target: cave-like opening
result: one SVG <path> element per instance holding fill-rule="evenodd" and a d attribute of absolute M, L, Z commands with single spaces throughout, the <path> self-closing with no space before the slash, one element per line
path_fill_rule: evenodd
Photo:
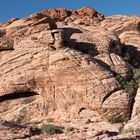
<path fill-rule="evenodd" d="M 28 92 L 19 92 L 11 93 L 1 96 L 0 97 L 0 102 L 3 102 L 7 100 L 19 99 L 20 98 L 25 98 L 37 95 L 39 95 L 35 92 L 30 92 L 32 91 Z"/>

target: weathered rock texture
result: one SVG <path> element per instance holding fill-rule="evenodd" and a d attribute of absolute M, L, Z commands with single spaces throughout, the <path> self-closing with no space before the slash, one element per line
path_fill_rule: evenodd
<path fill-rule="evenodd" d="M 60 21 L 69 21 L 81 24 L 90 25 L 92 25 L 96 23 L 96 24 L 103 20 L 104 18 L 104 16 L 96 11 L 96 10 L 93 9 L 88 7 L 83 7 L 83 8 L 76 10 L 68 10 L 64 8 L 54 9 L 52 9 L 46 10 L 40 13 L 39 14 L 43 16 L 47 16 L 55 20 Z"/>
<path fill-rule="evenodd" d="M 54 9 L 46 10 L 40 13 L 34 14 L 24 19 L 18 19 L 14 18 L 4 23 L 0 23 L 0 109 L 1 119 L 4 120 L 20 122 L 27 121 L 32 121 L 47 118 L 48 116 L 54 119 L 69 120 L 76 118 L 82 118 L 102 120 L 108 120 L 113 119 L 117 122 L 127 121 L 132 116 L 132 112 L 134 96 L 126 92 L 121 82 L 115 77 L 120 76 L 126 80 L 130 80 L 132 76 L 132 66 L 121 57 L 122 45 L 132 45 L 139 48 L 139 21 L 133 17 L 123 16 L 114 16 L 104 19 L 104 16 L 92 9 L 87 7 L 85 7 L 78 10 Z M 139 112 L 139 101 L 137 94 L 136 99 L 136 105 L 134 105 L 135 112 Z M 83 114 L 87 111 L 86 115 Z"/>

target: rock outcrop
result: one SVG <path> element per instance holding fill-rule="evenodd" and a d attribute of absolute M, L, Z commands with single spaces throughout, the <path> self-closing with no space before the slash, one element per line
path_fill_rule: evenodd
<path fill-rule="evenodd" d="M 83 8 L 76 10 L 68 10 L 64 8 L 53 9 L 49 9 L 42 12 L 40 13 L 51 18 L 56 19 L 64 19 L 70 16 L 75 16 L 75 18 L 79 18 L 77 17 L 81 18 L 85 17 L 92 18 L 99 17 L 103 17 L 105 16 L 101 16 L 103 15 L 99 13 L 95 10 L 91 8 L 87 7 L 83 7 Z M 102 20 L 105 18 L 101 18 Z"/>
<path fill-rule="evenodd" d="M 114 31 L 115 33 L 119 35 L 125 31 L 136 31 L 140 29 L 140 27 L 139 20 L 136 19 L 130 16 L 115 15 L 115 16 L 108 17 L 101 23 L 101 27 L 107 28 L 109 31 Z"/>
<path fill-rule="evenodd" d="M 137 54 L 139 50 L 139 20 L 133 17 L 125 16 L 114 16 L 104 19 L 104 16 L 91 8 L 85 7 L 78 10 L 55 9 L 51 9 L 35 14 L 23 19 L 14 18 L 4 23 L 0 23 L 0 106 L 1 120 L 12 121 L 22 123 L 45 120 L 46 118 L 62 121 L 70 121 L 74 119 L 86 119 L 92 121 L 99 121 L 122 122 L 127 121 L 139 114 L 139 92 L 131 94 L 129 93 L 124 84 L 128 81 L 132 81 L 134 66 L 123 58 L 122 51 L 124 46 L 126 47 L 130 45 L 136 47 Z M 118 77 L 124 80 L 122 82 Z"/>

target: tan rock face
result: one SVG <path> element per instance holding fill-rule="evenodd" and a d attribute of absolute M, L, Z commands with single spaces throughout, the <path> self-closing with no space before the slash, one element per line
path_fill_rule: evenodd
<path fill-rule="evenodd" d="M 139 30 L 139 24 L 140 26 L 139 22 L 140 21 L 132 17 L 119 15 L 114 16 L 108 17 L 103 21 L 102 20 L 101 27 L 107 28 L 109 31 L 114 31 L 115 33 L 119 35 L 125 31 L 135 31 Z"/>
<path fill-rule="evenodd" d="M 131 45 L 136 47 L 136 49 L 140 49 L 140 32 L 136 31 L 127 31 L 123 33 L 119 36 L 121 40 L 121 42 L 127 45 Z"/>
<path fill-rule="evenodd" d="M 135 136 L 140 134 L 139 127 L 140 129 L 140 122 L 139 124 L 140 120 L 140 88 L 138 88 L 135 98 L 133 102 L 134 102 L 133 105 L 132 111 L 131 118 L 124 127 L 123 130 L 124 128 L 124 132 L 126 132 L 130 135 L 131 135 Z"/>
<path fill-rule="evenodd" d="M 50 9 L 46 10 L 40 13 L 42 14 L 42 15 L 50 17 L 54 19 L 64 19 L 71 16 L 77 18 L 92 18 L 96 17 L 100 19 L 101 20 L 105 19 L 104 18 L 104 16 L 99 13 L 95 10 L 91 8 L 87 7 L 83 7 L 83 8 L 76 10 L 68 10 L 64 8 Z"/>
<path fill-rule="evenodd" d="M 24 19 L 12 20 L 12 22 L 0 26 L 0 104 L 1 119 L 21 121 L 28 121 L 49 116 L 53 117 L 56 119 L 69 119 L 81 117 L 81 112 L 92 112 L 92 117 L 104 119 L 108 118 L 110 116 L 116 116 L 115 120 L 119 121 L 128 120 L 130 116 L 131 103 L 132 99 L 115 77 L 118 74 L 128 80 L 131 76 L 131 72 L 130 68 L 120 55 L 121 53 L 121 46 L 119 37 L 113 32 L 106 29 L 106 24 L 104 23 L 101 28 L 98 23 L 96 26 L 89 24 L 91 26 L 86 26 L 86 24 L 73 23 L 69 20 L 75 21 L 78 19 L 86 19 L 85 22 L 89 22 L 90 19 L 98 18 L 101 22 L 101 15 L 92 9 L 87 7 L 76 11 L 68 11 L 65 9 L 56 9 L 44 11 L 41 13 L 34 14 Z M 118 16 L 114 21 L 119 20 Z"/>
<path fill-rule="evenodd" d="M 128 89 L 136 83 L 138 88 L 138 82 L 137 84 L 133 76 L 139 77 L 131 70 L 135 69 L 138 70 L 139 66 L 135 67 L 133 63 L 136 57 L 139 59 L 140 36 L 139 29 L 139 17 L 133 16 L 120 16 L 122 15 L 108 17 L 104 19 L 103 15 L 88 7 L 85 7 L 78 10 L 55 9 L 51 9 L 38 13 L 36 13 L 26 18 L 22 19 L 13 18 L 6 22 L 0 24 L 0 116 L 0 120 L 15 121 L 15 122 L 24 124 L 27 122 L 43 122 L 50 118 L 58 122 L 71 122 L 76 120 L 80 121 L 80 134 L 85 136 L 76 136 L 75 133 L 67 134 L 63 134 L 57 137 L 62 137 L 67 135 L 69 139 L 87 138 L 91 139 L 96 138 L 100 132 L 102 133 L 99 139 L 108 138 L 109 132 L 104 130 L 111 130 L 113 125 L 106 123 L 105 124 L 102 129 L 102 122 L 98 123 L 97 121 L 122 122 L 130 119 L 124 127 L 125 131 L 133 126 L 138 132 L 139 124 L 140 109 L 139 89 L 133 94 L 127 93 L 126 84 L 130 82 Z M 31 128 L 29 127 L 20 128 L 13 132 L 14 127 L 11 130 L 0 121 L 2 131 L 0 134 L 3 137 L 6 132 L 10 134 L 6 137 L 10 139 L 17 137 L 21 138 L 31 134 Z M 124 51 L 124 49 L 134 49 L 133 56 L 128 62 L 123 53 L 129 53 Z M 23 131 L 20 136 L 18 135 L 11 135 L 19 130 Z M 120 123 L 117 127 L 117 132 L 123 127 Z M 86 131 L 82 128 L 84 123 L 84 127 L 89 127 Z M 79 124 L 73 122 L 75 126 Z M 124 80 L 120 81 L 119 77 Z M 95 129 L 99 129 L 99 133 Z"/>
<path fill-rule="evenodd" d="M 55 20 L 60 21 L 65 20 L 65 23 L 70 22 L 74 22 L 75 24 L 82 25 L 96 25 L 97 23 L 99 24 L 104 18 L 104 16 L 96 11 L 96 10 L 93 9 L 88 7 L 83 7 L 83 8 L 76 10 L 68 10 L 64 8 L 50 9 L 44 11 L 39 14 L 40 13 L 37 13 L 41 16 L 49 17 Z"/>
<path fill-rule="evenodd" d="M 136 116 L 136 115 L 140 114 L 140 108 L 139 110 L 140 102 L 140 88 L 138 88 L 137 93 L 135 97 L 135 102 L 133 108 L 132 116 Z"/>

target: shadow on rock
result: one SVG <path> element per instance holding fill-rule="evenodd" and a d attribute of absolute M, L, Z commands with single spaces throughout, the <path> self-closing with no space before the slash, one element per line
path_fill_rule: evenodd
<path fill-rule="evenodd" d="M 81 52 L 85 54 L 87 54 L 93 57 L 98 54 L 99 54 L 96 48 L 96 44 L 87 42 L 83 42 L 79 41 L 76 39 L 71 39 L 71 36 L 76 33 L 81 33 L 83 32 L 78 29 L 74 28 L 63 28 L 65 39 L 64 37 L 64 41 L 65 47 L 67 47 L 74 50 Z"/>

